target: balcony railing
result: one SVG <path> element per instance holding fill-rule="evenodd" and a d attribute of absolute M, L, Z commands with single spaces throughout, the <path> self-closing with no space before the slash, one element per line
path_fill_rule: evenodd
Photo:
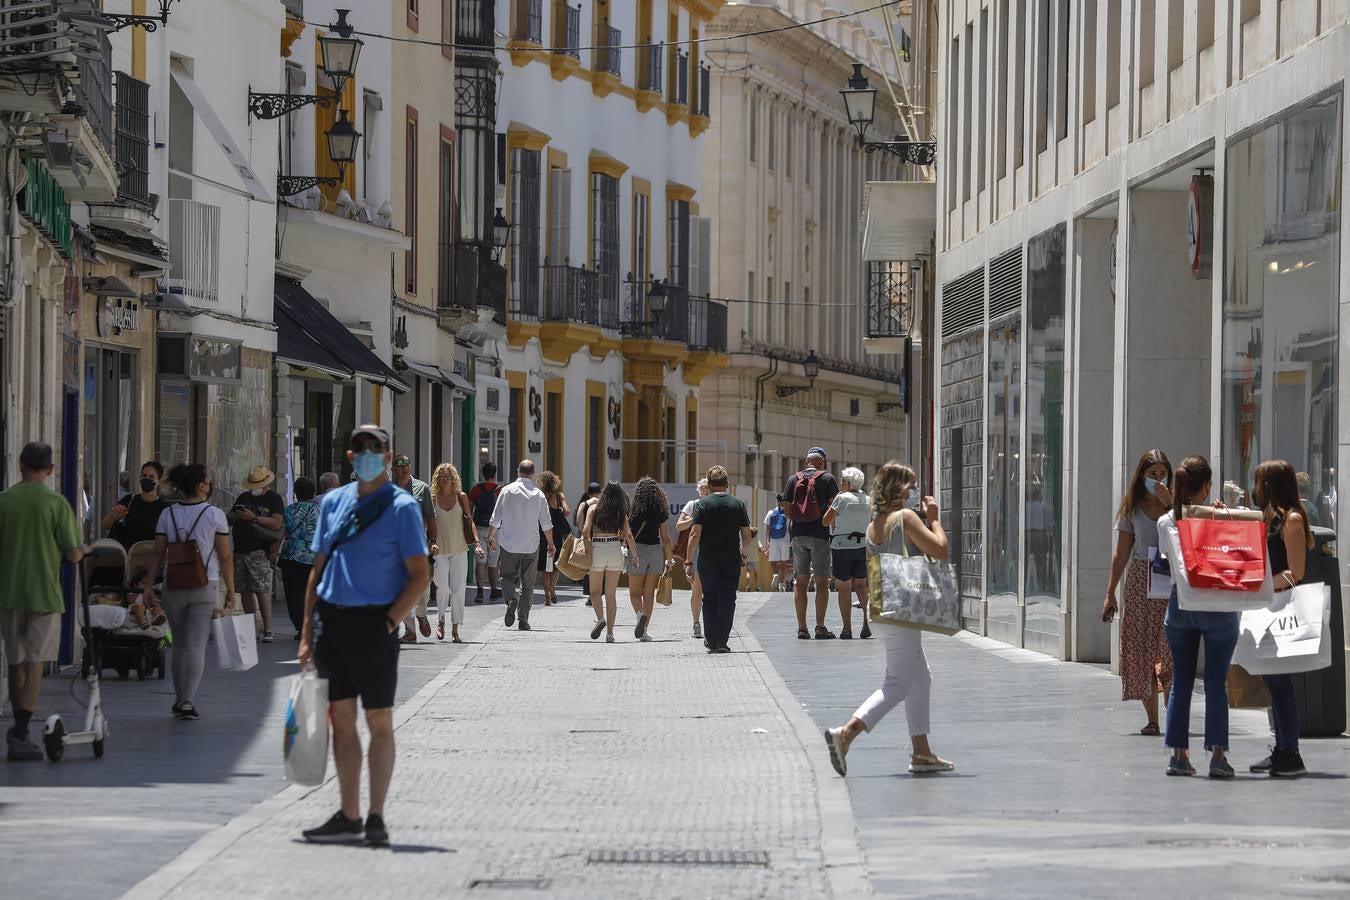
<path fill-rule="evenodd" d="M 282 0 L 283 6 L 289 17 L 304 21 L 303 4 L 303 0 Z"/>
<path fill-rule="evenodd" d="M 116 72 L 116 162 L 119 174 L 118 201 L 148 205 L 150 200 L 148 172 L 149 126 L 149 85 L 124 72 Z"/>
<path fill-rule="evenodd" d="M 677 104 L 688 105 L 688 91 L 689 57 L 687 52 L 677 50 L 675 58 L 675 66 L 671 81 L 671 101 Z"/>
<path fill-rule="evenodd" d="M 608 73 L 617 76 L 621 76 L 621 55 L 622 35 L 620 30 L 606 24 L 601 24 L 598 30 L 598 39 L 594 54 L 594 67 L 596 71 Z"/>
<path fill-rule="evenodd" d="M 684 343 L 688 340 L 690 320 L 689 315 L 689 296 L 687 288 L 679 285 L 665 284 L 666 296 L 665 310 L 658 316 L 648 314 L 653 324 L 653 335 L 658 338 L 675 342 Z"/>
<path fill-rule="evenodd" d="M 699 67 L 699 79 L 695 114 L 704 117 L 709 116 L 709 102 L 711 83 L 710 68 L 705 65 Z"/>
<path fill-rule="evenodd" d="M 111 60 L 112 56 L 111 45 L 105 34 L 96 39 L 101 51 L 91 55 L 80 55 L 78 66 L 78 81 L 73 87 L 76 103 L 83 107 L 85 119 L 111 158 L 113 154 L 113 105 Z"/>
<path fill-rule="evenodd" d="M 868 316 L 866 337 L 871 338 L 904 337 L 909 334 L 914 303 L 922 289 L 923 271 L 921 261 L 868 261 L 867 266 Z"/>
<path fill-rule="evenodd" d="M 561 0 L 555 4 L 553 21 L 554 43 L 554 53 L 569 56 L 575 59 L 580 59 L 581 6 L 574 8 Z"/>
<path fill-rule="evenodd" d="M 170 273 L 168 279 L 170 290 L 189 298 L 211 303 L 218 302 L 220 230 L 220 207 L 186 199 L 169 199 L 169 253 Z"/>
<path fill-rule="evenodd" d="M 727 352 L 727 308 L 724 303 L 704 297 L 689 297 L 689 324 L 688 345 L 691 349 L 715 352 Z"/>
<path fill-rule="evenodd" d="M 493 0 L 456 0 L 455 12 L 456 16 L 456 43 L 460 45 L 489 49 L 494 47 L 495 17 L 495 5 Z"/>
<path fill-rule="evenodd" d="M 512 37 L 517 40 L 530 42 L 536 44 L 542 44 L 542 18 L 543 0 L 514 0 L 515 19 L 512 32 Z"/>
<path fill-rule="evenodd" d="M 648 91 L 661 92 L 663 83 L 662 78 L 662 59 L 664 52 L 664 44 L 652 44 L 649 37 L 647 47 L 643 48 L 641 52 L 639 89 Z"/>
<path fill-rule="evenodd" d="M 582 324 L 600 324 L 600 310 L 598 276 L 595 271 L 566 265 L 553 265 L 546 260 L 543 269 L 543 320 L 548 321 L 572 321 Z"/>

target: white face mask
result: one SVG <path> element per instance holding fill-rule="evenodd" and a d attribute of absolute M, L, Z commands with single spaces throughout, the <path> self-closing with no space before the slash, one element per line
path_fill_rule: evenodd
<path fill-rule="evenodd" d="M 251 488 L 251 494 L 255 496 L 261 496 L 265 494 L 267 490 L 266 488 Z"/>

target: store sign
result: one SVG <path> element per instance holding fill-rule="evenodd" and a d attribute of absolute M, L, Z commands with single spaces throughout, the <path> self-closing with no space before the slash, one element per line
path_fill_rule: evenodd
<path fill-rule="evenodd" d="M 540 433 L 542 426 L 542 397 L 535 387 L 530 387 L 528 394 L 528 413 L 531 421 L 533 433 Z M 533 450 L 530 452 L 539 452 Z"/>
<path fill-rule="evenodd" d="M 528 452 L 532 454 L 538 454 L 542 453 L 542 442 L 532 440 L 527 442 Z"/>
<path fill-rule="evenodd" d="M 97 322 L 97 329 L 100 337 L 119 335 L 124 331 L 139 331 L 140 303 L 135 300 L 103 297 L 99 299 Z"/>
<path fill-rule="evenodd" d="M 219 382 L 240 382 L 242 375 L 242 344 L 236 341 L 192 335 L 190 339 L 188 374 L 192 380 Z"/>
<path fill-rule="evenodd" d="M 72 252 L 72 230 L 70 205 L 62 189 L 41 162 L 34 158 L 29 158 L 26 163 L 27 180 L 22 192 L 22 212 L 46 237 L 60 249 L 63 256 L 69 258 Z"/>
<path fill-rule="evenodd" d="M 621 453 L 619 448 L 610 447 L 606 449 L 607 458 L 610 460 L 616 461 L 620 459 Z"/>
<path fill-rule="evenodd" d="M 1187 225 L 1188 257 L 1193 278 L 1206 280 L 1211 277 L 1212 265 L 1213 177 L 1201 174 L 1192 177 L 1187 203 Z"/>

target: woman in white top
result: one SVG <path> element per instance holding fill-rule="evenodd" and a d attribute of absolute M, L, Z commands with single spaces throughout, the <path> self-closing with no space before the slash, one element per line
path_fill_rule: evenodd
<path fill-rule="evenodd" d="M 154 555 L 150 565 L 150 572 L 162 571 L 169 542 L 194 541 L 205 567 L 207 582 L 203 587 L 185 590 L 163 590 L 162 601 L 173 636 L 171 667 L 176 696 L 171 712 L 177 719 L 194 720 L 200 718 L 193 701 L 203 672 L 212 616 L 218 605 L 220 579 L 225 581 L 227 601 L 235 595 L 234 570 L 229 526 L 224 511 L 207 503 L 212 487 L 212 480 L 205 466 L 198 464 L 179 464 L 170 471 L 169 480 L 185 499 L 162 512 L 156 528 Z M 145 602 L 148 608 L 153 602 L 153 579 L 147 579 Z"/>
<path fill-rule="evenodd" d="M 453 643 L 462 643 L 458 628 L 463 622 L 469 558 L 467 554 L 471 546 L 480 559 L 484 558 L 467 496 L 462 490 L 461 478 L 456 468 L 451 463 L 442 463 L 434 470 L 431 487 L 436 523 L 436 542 L 429 547 L 433 560 L 433 581 L 436 587 L 438 609 L 437 640 L 444 640 L 447 604 L 450 608 Z M 472 542 L 466 539 L 466 529 Z"/>
<path fill-rule="evenodd" d="M 860 600 L 862 612 L 861 638 L 866 639 L 872 637 L 868 617 L 868 601 L 866 547 L 866 532 L 871 516 L 870 502 L 863 492 L 864 474 L 859 468 L 850 466 L 840 472 L 840 490 L 822 517 L 822 523 L 831 528 L 831 556 L 832 574 L 838 590 L 838 600 L 843 627 L 839 637 L 846 640 L 852 638 L 850 597 L 855 594 Z"/>

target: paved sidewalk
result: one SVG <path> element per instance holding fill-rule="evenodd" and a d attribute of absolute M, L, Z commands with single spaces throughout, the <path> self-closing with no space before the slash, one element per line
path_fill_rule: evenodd
<path fill-rule="evenodd" d="M 1245 767 L 1265 755 L 1270 738 L 1264 711 L 1232 711 L 1230 757 L 1240 776 L 1232 782 L 1165 777 L 1166 758 L 1161 739 L 1137 735 L 1144 721 L 1140 704 L 1121 702 L 1119 680 L 1100 667 L 1066 663 L 971 635 L 954 638 L 925 635 L 924 646 L 933 675 L 932 740 L 934 750 L 959 764 L 952 775 L 914 777 L 905 773 L 909 748 L 903 707 L 852 745 L 847 782 L 869 873 L 879 896 L 1109 897 L 1347 896 L 1350 883 L 1350 739 L 1304 740 L 1303 753 L 1311 774 L 1300 781 L 1283 781 L 1248 775 Z M 885 668 L 883 634 L 869 641 L 797 641 L 790 594 L 777 594 L 749 619 L 749 628 L 819 729 L 842 724 L 880 683 Z M 1202 774 L 1209 755 L 1202 750 L 1203 694 L 1192 705 L 1192 749 Z M 820 759 L 829 759 L 820 731 L 811 736 Z"/>
<path fill-rule="evenodd" d="M 297 839 L 301 829 L 324 820 L 338 805 L 335 780 L 315 790 L 291 788 L 207 838 L 130 893 L 130 897 L 446 897 L 477 887 L 507 888 L 507 894 L 558 897 L 818 897 L 829 895 L 827 864 L 834 847 L 853 847 L 852 830 L 836 813 L 824 819 L 817 801 L 817 774 L 791 717 L 778 704 L 788 699 L 752 643 L 732 642 L 741 652 L 711 657 L 689 633 L 686 593 L 657 615 L 650 644 L 634 640 L 630 607 L 623 597 L 615 645 L 588 639 L 593 618 L 579 602 L 533 612 L 528 634 L 492 622 L 476 636 L 485 642 L 459 657 L 397 712 L 399 760 L 386 816 L 394 842 L 391 851 L 305 845 Z M 606 862 L 605 853 L 646 854 L 647 862 Z M 717 864 L 711 854 L 732 854 Z"/>

